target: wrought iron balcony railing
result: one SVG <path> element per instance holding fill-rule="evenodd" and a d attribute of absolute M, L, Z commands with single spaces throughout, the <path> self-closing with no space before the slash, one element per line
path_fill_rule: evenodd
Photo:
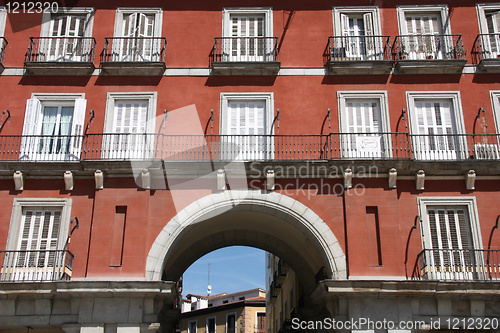
<path fill-rule="evenodd" d="M 32 281 L 46 281 L 69 280 L 72 275 L 72 270 L 73 254 L 67 250 L 20 250 L 16 251 L 0 251 L 0 261 L 2 264 L 0 272 L 0 281 L 5 282 Z"/>
<path fill-rule="evenodd" d="M 496 134 L 483 134 L 479 135 L 465 134 L 416 135 L 396 133 L 335 133 L 320 135 L 167 135 L 159 133 L 142 134 L 136 133 L 109 133 L 89 134 L 78 136 L 34 136 L 4 135 L 0 136 L 0 161 L 65 162 L 84 160 L 131 160 L 154 159 L 169 161 L 180 161 L 241 160 L 245 161 L 262 160 L 290 161 L 315 160 L 425 160 L 431 161 L 500 160 L 499 148 L 500 136 Z"/>
<path fill-rule="evenodd" d="M 30 37 L 30 42 L 27 54 L 26 62 L 93 62 L 96 43 L 95 38 L 91 37 Z"/>
<path fill-rule="evenodd" d="M 165 37 L 115 37 L 111 38 L 107 37 L 105 40 L 103 60 L 105 62 L 165 62 L 165 51 L 167 42 Z"/>
<path fill-rule="evenodd" d="M 388 61 L 392 60 L 390 40 L 390 36 L 329 36 L 329 61 Z"/>
<path fill-rule="evenodd" d="M 491 34 L 479 34 L 476 38 L 473 48 L 472 54 L 474 63 L 478 64 L 484 59 L 496 59 L 500 62 L 500 33 L 493 33 Z"/>
<path fill-rule="evenodd" d="M 8 43 L 6 39 L 4 37 L 0 37 L 0 64 L 3 64 L 5 53 L 6 47 Z"/>
<path fill-rule="evenodd" d="M 444 60 L 465 59 L 465 52 L 461 35 L 449 35 L 439 34 L 431 35 L 424 34 L 420 35 L 400 35 L 396 36 L 393 48 L 394 59 L 397 61 L 406 60 Z"/>
<path fill-rule="evenodd" d="M 426 280 L 438 280 L 461 281 L 479 280 L 483 281 L 496 280 L 500 280 L 500 250 L 488 250 L 464 249 L 460 250 L 442 249 L 425 249 L 417 257 L 412 276 L 413 279 Z"/>
<path fill-rule="evenodd" d="M 278 37 L 216 37 L 213 49 L 213 55 L 212 62 L 250 62 L 254 63 L 263 62 L 278 62 Z"/>

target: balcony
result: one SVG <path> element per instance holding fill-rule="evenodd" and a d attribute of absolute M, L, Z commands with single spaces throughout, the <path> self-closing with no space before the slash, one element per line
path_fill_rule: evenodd
<path fill-rule="evenodd" d="M 411 279 L 426 280 L 468 281 L 500 281 L 500 250 L 472 250 L 465 249 L 461 250 L 441 249 L 425 249 L 417 257 Z"/>
<path fill-rule="evenodd" d="M 165 59 L 166 39 L 163 37 L 116 37 L 112 38 L 105 38 L 104 52 L 101 64 L 103 75 L 130 76 L 160 76 L 164 74 L 166 68 Z"/>
<path fill-rule="evenodd" d="M 0 37 L 0 73 L 5 69 L 4 64 L 4 59 L 6 47 L 8 43 L 4 37 Z"/>
<path fill-rule="evenodd" d="M 415 74 L 460 74 L 466 63 L 465 52 L 461 35 L 398 35 L 393 45 L 393 53 L 396 64 L 396 68 L 400 73 Z"/>
<path fill-rule="evenodd" d="M 331 74 L 345 75 L 368 74 L 390 74 L 394 62 L 392 58 L 390 40 L 389 36 L 331 36 L 328 43 L 329 57 L 327 64 Z"/>
<path fill-rule="evenodd" d="M 499 147 L 500 136 L 496 134 L 457 134 L 423 135 L 393 132 L 395 133 L 335 133 L 320 135 L 170 135 L 159 133 L 101 133 L 78 136 L 38 136 L 0 135 L 0 161 L 43 162 L 120 161 L 152 159 L 167 161 L 291 161 L 318 160 L 405 160 L 428 161 L 500 161 Z"/>
<path fill-rule="evenodd" d="M 482 34 L 478 35 L 475 41 L 472 54 L 474 62 L 478 67 L 482 71 L 487 72 L 496 73 L 500 72 L 500 33 L 493 34 Z"/>
<path fill-rule="evenodd" d="M 92 74 L 95 68 L 93 63 L 95 50 L 96 40 L 92 37 L 30 37 L 30 42 L 25 63 L 25 67 L 28 74 L 35 75 L 80 75 L 84 76 Z"/>
<path fill-rule="evenodd" d="M 278 37 L 216 37 L 212 53 L 212 61 L 211 65 L 214 74 L 223 75 L 276 75 L 280 68 L 280 63 L 278 60 Z"/>
<path fill-rule="evenodd" d="M 0 251 L 0 262 L 2 262 L 0 273 L 0 282 L 43 281 L 48 281 L 69 280 L 72 275 L 72 269 L 73 255 L 70 251 L 64 250 L 20 250 L 16 251 Z"/>

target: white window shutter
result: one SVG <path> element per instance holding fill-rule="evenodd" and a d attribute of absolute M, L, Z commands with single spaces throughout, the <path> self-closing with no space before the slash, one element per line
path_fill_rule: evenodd
<path fill-rule="evenodd" d="M 84 128 L 85 114 L 87 102 L 88 100 L 81 98 L 75 100 L 73 119 L 71 131 L 71 138 L 69 150 L 69 158 L 79 160 L 81 153 L 83 141 L 83 132 Z"/>
<path fill-rule="evenodd" d="M 42 106 L 41 101 L 35 98 L 27 99 L 22 137 L 21 141 L 20 154 L 19 159 L 28 160 L 32 158 L 34 154 L 37 151 L 38 141 L 39 138 L 33 136 L 40 134 L 40 130 L 42 121 Z"/>
<path fill-rule="evenodd" d="M 379 53 L 380 51 L 375 51 L 377 41 L 374 40 L 374 32 L 373 17 L 372 13 L 366 13 L 364 14 L 363 15 L 363 21 L 365 34 L 365 38 L 366 52 L 368 57 L 372 56 L 376 53 Z M 379 46 L 378 49 L 382 49 Z"/>
<path fill-rule="evenodd" d="M 349 36 L 349 19 L 348 15 L 340 13 L 341 29 L 341 35 L 344 36 Z"/>
<path fill-rule="evenodd" d="M 373 36 L 374 34 L 373 20 L 372 13 L 367 13 L 363 14 L 363 20 L 365 32 L 366 37 L 367 36 Z"/>

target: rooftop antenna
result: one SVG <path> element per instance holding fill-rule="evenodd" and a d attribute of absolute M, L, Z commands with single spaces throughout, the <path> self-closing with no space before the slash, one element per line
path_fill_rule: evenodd
<path fill-rule="evenodd" d="M 211 290 L 212 288 L 210 284 L 210 267 L 211 263 L 208 263 L 208 281 L 207 292 L 207 296 L 210 296 L 211 294 Z"/>

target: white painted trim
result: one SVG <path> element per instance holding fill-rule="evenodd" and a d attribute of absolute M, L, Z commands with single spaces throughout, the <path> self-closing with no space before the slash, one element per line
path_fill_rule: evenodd
<path fill-rule="evenodd" d="M 405 5 L 396 7 L 397 11 L 397 15 L 399 28 L 399 34 L 404 35 L 408 34 L 406 24 L 406 13 L 425 13 L 434 12 L 441 16 L 441 23 L 443 26 L 443 34 L 451 34 L 451 27 L 450 27 L 448 6 L 443 4 L 444 5 L 422 5 L 414 6 L 416 5 L 409 6 Z"/>
<path fill-rule="evenodd" d="M 492 107 L 494 118 L 496 130 L 496 133 L 500 133 L 500 90 L 492 90 L 494 91 L 490 91 L 490 95 Z"/>
<path fill-rule="evenodd" d="M 50 23 L 52 19 L 52 14 L 58 14 L 79 15 L 86 15 L 84 34 L 84 37 L 92 37 L 93 31 L 93 24 L 95 12 L 95 9 L 91 7 L 59 7 L 59 10 L 55 13 L 48 11 L 44 12 L 42 18 L 42 23 L 40 37 L 48 37 L 50 33 Z"/>
<path fill-rule="evenodd" d="M 69 230 L 69 226 L 71 210 L 72 200 L 71 198 L 14 198 L 10 224 L 7 240 L 6 250 L 16 250 L 20 232 L 21 232 L 20 228 L 22 224 L 23 208 L 48 209 L 61 208 L 61 220 L 59 233 L 58 248 L 62 250 L 65 244 Z"/>
<path fill-rule="evenodd" d="M 155 129 L 156 111 L 157 103 L 157 92 L 107 92 L 106 108 L 104 124 L 104 133 L 112 133 L 113 119 L 115 105 L 115 101 L 124 99 L 129 100 L 148 100 L 148 115 L 147 126 L 148 130 L 152 128 L 154 133 Z"/>
<path fill-rule="evenodd" d="M 231 21 L 230 19 L 231 15 L 247 15 L 264 14 L 265 28 L 265 37 L 274 37 L 273 22 L 273 11 L 272 7 L 227 7 L 222 10 L 223 17 L 222 20 L 222 37 L 231 37 Z"/>
<path fill-rule="evenodd" d="M 342 33 L 340 14 L 358 14 L 371 13 L 373 22 L 372 22 L 374 30 L 374 35 L 381 35 L 380 15 L 378 6 L 337 6 L 333 8 L 333 30 L 335 36 L 340 36 Z"/>
<path fill-rule="evenodd" d="M 161 37 L 162 33 L 162 29 L 163 9 L 161 8 L 156 8 L 134 7 L 120 7 L 122 8 L 117 8 L 115 18 L 114 28 L 114 32 L 113 37 L 122 37 L 122 33 L 123 17 L 124 14 L 140 13 L 147 14 L 154 14 L 155 16 L 153 37 Z"/>
<path fill-rule="evenodd" d="M 421 224 L 422 248 L 425 248 L 423 242 L 423 236 L 429 237 L 428 232 L 429 220 L 428 222 L 427 208 L 430 206 L 465 206 L 469 215 L 470 228 L 472 233 L 473 249 L 483 249 L 483 244 L 480 229 L 479 217 L 478 217 L 476 197 L 461 197 L 418 197 L 417 200 L 418 208 Z"/>
<path fill-rule="evenodd" d="M 274 118 L 274 95 L 272 92 L 268 93 L 226 93 L 222 92 L 220 95 L 220 114 L 219 121 L 220 134 L 227 134 L 227 124 L 228 120 L 227 118 L 228 102 L 232 100 L 244 100 L 248 101 L 261 100 L 265 101 L 266 107 L 266 122 L 268 134 L 274 134 L 274 127 L 272 123 Z"/>
<path fill-rule="evenodd" d="M 488 32 L 487 22 L 486 17 L 486 12 L 491 11 L 499 11 L 500 9 L 500 3 L 485 4 L 485 3 L 481 4 L 477 3 L 479 4 L 476 4 L 476 8 L 478 20 L 478 24 L 480 32 L 480 34 L 487 34 Z"/>

